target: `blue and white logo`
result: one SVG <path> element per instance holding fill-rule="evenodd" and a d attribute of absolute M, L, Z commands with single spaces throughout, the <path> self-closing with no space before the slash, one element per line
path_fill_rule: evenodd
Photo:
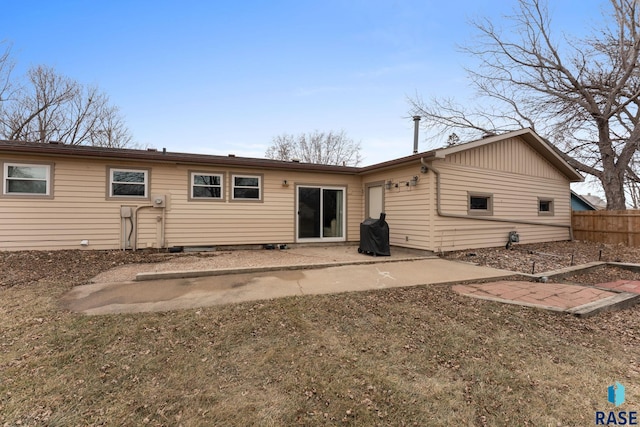
<path fill-rule="evenodd" d="M 638 426 L 638 411 L 615 410 L 613 411 L 596 411 L 595 416 L 595 425 L 603 425 L 607 426 L 614 425 L 618 426 L 623 425 L 629 425 Z M 625 387 L 617 381 L 615 383 L 607 388 L 607 400 L 609 402 L 617 407 L 621 405 L 625 402 Z"/>
<path fill-rule="evenodd" d="M 625 388 L 623 385 L 616 381 L 615 384 L 608 387 L 608 401 L 613 404 L 617 407 L 624 403 L 625 399 Z"/>

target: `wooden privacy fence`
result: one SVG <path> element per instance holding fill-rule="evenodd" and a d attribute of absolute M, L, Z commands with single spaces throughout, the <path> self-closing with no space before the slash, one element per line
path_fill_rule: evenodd
<path fill-rule="evenodd" d="M 640 210 L 626 210 L 622 211 L 572 211 L 572 222 L 574 239 L 579 240 L 611 244 L 624 244 L 630 246 L 640 247 Z"/>

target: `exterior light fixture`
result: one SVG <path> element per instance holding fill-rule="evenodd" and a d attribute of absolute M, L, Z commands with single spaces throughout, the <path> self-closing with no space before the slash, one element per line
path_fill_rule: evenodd
<path fill-rule="evenodd" d="M 388 180 L 387 182 L 386 180 L 385 187 L 388 191 L 389 190 L 392 188 L 393 182 L 391 180 Z"/>

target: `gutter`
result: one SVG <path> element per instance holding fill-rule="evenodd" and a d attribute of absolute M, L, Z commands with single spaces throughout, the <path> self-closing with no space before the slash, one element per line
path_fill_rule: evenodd
<path fill-rule="evenodd" d="M 436 207 L 437 215 L 441 217 L 487 221 L 508 223 L 529 225 L 544 226 L 562 228 L 568 228 L 570 240 L 573 240 L 573 232 L 572 225 L 559 224 L 538 222 L 534 221 L 519 220 L 503 218 L 487 217 L 477 217 L 466 215 L 446 213 L 442 212 L 440 203 L 441 187 L 440 171 L 434 167 L 431 162 L 428 162 L 421 158 L 421 165 L 434 172 L 436 179 Z"/>
<path fill-rule="evenodd" d="M 42 156 L 60 156 L 77 159 L 97 159 L 101 160 L 110 159 L 121 161 L 139 161 L 159 163 L 232 167 L 255 169 L 264 169 L 292 171 L 325 172 L 348 175 L 358 175 L 361 168 L 349 166 L 341 166 L 304 163 L 293 161 L 284 161 L 243 157 L 237 157 L 233 155 L 226 156 L 168 152 L 164 150 L 160 151 L 151 149 L 143 150 L 98 147 L 88 146 L 75 146 L 59 144 L 29 143 L 0 140 L 0 153 L 19 154 L 30 154 Z"/>

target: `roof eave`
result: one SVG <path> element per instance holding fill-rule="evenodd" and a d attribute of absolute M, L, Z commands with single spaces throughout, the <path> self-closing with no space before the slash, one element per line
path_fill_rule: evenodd
<path fill-rule="evenodd" d="M 364 175 L 389 169 L 397 167 L 402 165 L 420 161 L 422 159 L 429 160 L 433 160 L 435 151 L 430 151 L 419 153 L 388 161 L 383 162 L 360 168 L 359 174 Z"/>
<path fill-rule="evenodd" d="M 28 144 L 9 141 L 0 141 L 0 152 L 4 152 L 20 154 L 34 154 L 51 157 L 58 156 L 87 159 L 107 159 L 117 161 L 142 161 L 158 163 L 173 163 L 214 166 L 230 166 L 251 169 L 268 169 L 294 171 L 305 171 L 328 172 L 351 175 L 356 175 L 360 169 L 356 167 L 327 165 L 249 158 L 245 157 L 204 155 L 158 151 L 149 151 L 120 149 L 116 152 L 111 149 L 81 146 L 69 146 L 54 144 Z"/>

